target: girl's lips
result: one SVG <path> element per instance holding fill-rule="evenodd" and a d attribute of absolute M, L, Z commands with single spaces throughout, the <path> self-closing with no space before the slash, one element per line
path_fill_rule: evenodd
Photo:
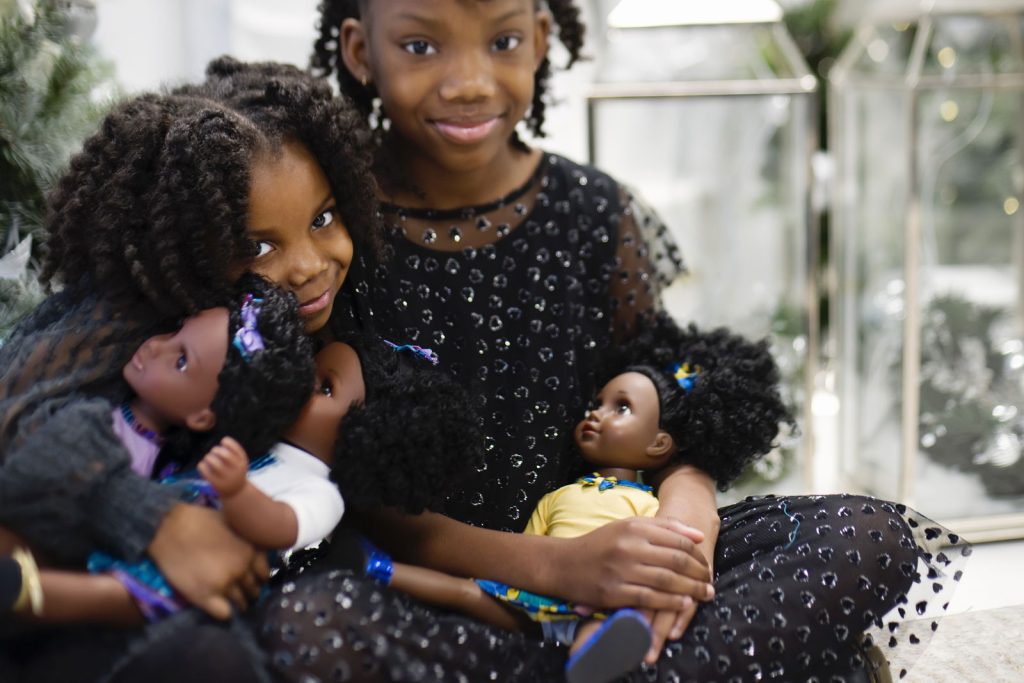
<path fill-rule="evenodd" d="M 499 118 L 496 117 L 477 122 L 434 121 L 433 124 L 443 137 L 460 144 L 470 144 L 478 142 L 488 136 L 498 124 Z"/>
<path fill-rule="evenodd" d="M 323 310 L 329 304 L 331 297 L 331 291 L 327 290 L 317 297 L 301 304 L 298 309 L 298 314 L 302 317 L 306 317 L 314 315 Z"/>

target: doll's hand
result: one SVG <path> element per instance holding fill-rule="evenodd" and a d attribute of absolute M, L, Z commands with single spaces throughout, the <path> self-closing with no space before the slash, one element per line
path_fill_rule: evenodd
<path fill-rule="evenodd" d="M 703 540 L 703 534 L 674 519 L 637 517 L 609 523 L 587 534 L 567 541 L 567 549 L 557 561 L 556 593 L 576 602 L 603 608 L 628 607 L 679 612 L 695 601 L 709 600 L 713 595 L 707 563 L 695 544 Z"/>
<path fill-rule="evenodd" d="M 238 442 L 232 438 L 226 436 L 204 456 L 196 468 L 201 476 L 211 484 L 223 499 L 235 495 L 244 487 L 249 463 L 246 452 Z"/>
<path fill-rule="evenodd" d="M 230 618 L 232 603 L 240 610 L 248 606 L 246 596 L 254 597 L 259 587 L 267 580 L 269 572 L 265 553 L 259 551 L 251 544 L 241 539 L 227 527 L 221 515 L 214 510 L 182 503 L 174 506 L 164 518 L 147 550 L 149 555 L 161 570 L 169 583 L 190 603 L 218 619 Z"/>

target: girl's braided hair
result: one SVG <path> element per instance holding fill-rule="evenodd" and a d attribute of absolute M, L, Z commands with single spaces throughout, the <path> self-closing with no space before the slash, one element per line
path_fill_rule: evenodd
<path fill-rule="evenodd" d="M 301 142 L 313 153 L 327 175 L 344 222 L 356 243 L 375 248 L 375 186 L 370 171 L 369 132 L 364 120 L 345 99 L 334 96 L 329 86 L 293 67 L 267 63 L 246 64 L 224 56 L 210 63 L 204 83 L 179 87 L 165 93 L 140 95 L 116 107 L 74 158 L 49 199 L 48 246 L 42 281 L 92 289 L 118 301 L 146 304 L 168 318 L 190 315 L 216 304 L 217 298 L 230 288 L 231 274 L 251 261 L 255 247 L 246 234 L 251 167 L 261 154 L 272 153 L 289 141 Z"/>
<path fill-rule="evenodd" d="M 319 7 L 319 35 L 314 44 L 314 52 L 311 58 L 311 70 L 316 76 L 327 77 L 334 73 L 342 93 L 350 97 L 359 111 L 368 119 L 372 111 L 376 91 L 373 84 L 363 86 L 345 67 L 340 54 L 340 27 L 345 18 L 358 18 L 370 0 L 323 0 Z M 558 38 L 568 52 L 569 57 L 564 69 L 570 69 L 581 57 L 580 53 L 584 40 L 585 28 L 580 19 L 580 11 L 574 0 L 547 0 L 546 4 L 557 28 Z M 551 63 L 546 55 L 534 75 L 534 93 L 531 106 L 526 116 L 527 127 L 535 137 L 544 137 L 545 109 L 550 100 L 548 81 L 551 75 Z M 539 0 L 534 6 L 540 10 Z"/>
<path fill-rule="evenodd" d="M 752 342 L 723 328 L 704 331 L 691 324 L 685 328 L 678 326 L 668 314 L 661 312 L 641 320 L 635 337 L 609 352 L 597 376 L 598 386 L 602 386 L 618 374 L 636 371 L 650 378 L 658 393 L 660 408 L 660 428 L 669 433 L 678 449 L 672 461 L 695 465 L 709 474 L 723 492 L 751 463 L 771 451 L 782 424 L 794 425 L 794 418 L 779 393 L 779 370 L 770 352 L 767 340 Z M 674 377 L 675 367 L 685 364 L 694 374 L 687 389 Z"/>
<path fill-rule="evenodd" d="M 225 436 L 230 436 L 239 442 L 251 459 L 265 454 L 295 419 L 312 393 L 315 373 L 312 342 L 305 332 L 294 295 L 278 288 L 260 276 L 246 273 L 236 285 L 233 295 L 225 300 L 229 315 L 227 330 L 228 346 L 224 365 L 218 376 L 218 388 L 210 407 L 216 418 L 213 428 L 205 433 L 179 429 L 169 434 L 160 456 L 161 462 L 171 461 L 186 465 L 194 464 Z M 239 329 L 248 328 L 242 309 L 247 300 L 259 308 L 254 317 L 255 330 L 262 342 L 262 348 L 243 351 L 246 345 L 233 343 Z"/>

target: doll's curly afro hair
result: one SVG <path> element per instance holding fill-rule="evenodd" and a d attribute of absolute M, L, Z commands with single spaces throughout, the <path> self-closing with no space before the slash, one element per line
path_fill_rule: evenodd
<path fill-rule="evenodd" d="M 240 279 L 226 304 L 229 314 L 227 333 L 228 345 L 224 366 L 218 376 L 218 388 L 210 407 L 216 418 L 213 428 L 205 433 L 180 429 L 170 435 L 161 453 L 161 462 L 171 461 L 189 466 L 194 464 L 225 436 L 230 436 L 239 442 L 251 459 L 259 457 L 269 450 L 289 425 L 295 421 L 313 390 L 315 373 L 312 343 L 298 314 L 298 304 L 293 294 L 278 288 L 260 276 L 247 274 Z M 240 330 L 256 332 L 262 341 L 262 349 L 233 343 Z M 255 330 L 246 321 L 245 308 L 254 315 Z"/>
<path fill-rule="evenodd" d="M 376 245 L 375 192 L 365 120 L 346 99 L 335 96 L 329 85 L 291 66 L 267 63 L 246 64 L 225 56 L 209 63 L 205 82 L 135 97 L 114 108 L 72 161 L 49 197 L 47 253 L 41 278 L 45 283 L 98 291 L 114 300 L 144 305 L 169 318 L 191 315 L 216 304 L 217 296 L 229 290 L 232 275 L 244 269 L 256 252 L 247 232 L 250 173 L 254 161 L 292 141 L 304 144 L 323 167 L 337 201 L 342 220 L 357 244 Z"/>
<path fill-rule="evenodd" d="M 372 83 L 365 86 L 356 79 L 345 67 L 340 54 L 340 26 L 346 18 L 359 18 L 373 0 L 323 0 L 319 7 L 319 35 L 314 44 L 314 52 L 311 58 L 311 70 L 316 76 L 328 77 L 334 74 L 337 79 L 341 92 L 350 96 L 361 113 L 368 119 L 372 111 L 376 90 Z M 581 49 L 584 42 L 585 28 L 580 19 L 580 10 L 574 0 L 547 0 L 546 5 L 556 25 L 559 40 L 567 50 L 569 56 L 565 69 L 571 68 L 581 57 Z M 545 109 L 549 102 L 548 81 L 551 75 L 551 62 L 546 55 L 534 75 L 534 93 L 531 105 L 525 118 L 529 130 L 537 137 L 544 137 Z M 535 7 L 538 11 L 542 4 L 535 1 Z"/>
<path fill-rule="evenodd" d="M 770 451 L 782 425 L 794 425 L 794 418 L 779 393 L 779 370 L 770 352 L 767 340 L 752 342 L 723 328 L 705 332 L 694 325 L 680 328 L 667 313 L 661 312 L 640 320 L 636 335 L 608 353 L 597 376 L 598 386 L 602 386 L 615 376 L 625 372 L 639 372 L 651 378 L 658 393 L 660 405 L 660 427 L 672 437 L 677 449 L 672 461 L 691 464 L 707 472 L 724 492 L 746 467 Z M 675 369 L 682 364 L 696 371 L 689 389 L 684 389 L 674 377 Z"/>
<path fill-rule="evenodd" d="M 371 508 L 381 506 L 394 507 L 415 515 L 426 509 L 437 510 L 462 477 L 481 464 L 484 443 L 478 415 L 474 409 L 470 394 L 449 376 L 420 355 L 408 349 L 396 349 L 378 337 L 367 334 L 347 338 L 359 355 L 366 391 L 364 403 L 353 407 L 342 419 L 336 443 L 331 475 L 348 503 L 358 507 Z"/>

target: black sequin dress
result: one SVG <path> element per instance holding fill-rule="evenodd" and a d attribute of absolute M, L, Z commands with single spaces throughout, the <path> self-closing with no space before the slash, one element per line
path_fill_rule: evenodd
<path fill-rule="evenodd" d="M 453 211 L 416 211 L 384 206 L 391 232 L 389 261 L 375 267 L 361 261 L 351 269 L 352 301 L 335 306 L 337 326 L 371 325 L 389 340 L 433 348 L 445 366 L 479 396 L 488 433 L 484 463 L 448 503 L 448 515 L 488 528 L 521 531 L 538 499 L 571 479 L 581 465 L 570 454 L 571 430 L 593 388 L 590 379 L 596 354 L 633 323 L 637 314 L 657 306 L 659 289 L 681 270 L 681 262 L 663 224 L 605 173 L 547 154 L 526 186 L 492 205 Z M 878 642 L 898 671 L 917 648 L 902 645 L 925 641 L 934 620 L 910 621 L 941 613 L 969 548 L 959 539 L 905 508 L 864 497 L 802 497 L 751 499 L 720 510 L 722 525 L 716 551 L 715 601 L 701 606 L 682 640 L 668 644 L 659 663 L 629 677 L 637 681 L 841 681 L 870 663 L 863 652 Z M 433 609 L 343 571 L 305 572 L 285 583 L 262 612 L 261 636 L 279 678 L 295 681 L 562 681 L 565 650 Z"/>

